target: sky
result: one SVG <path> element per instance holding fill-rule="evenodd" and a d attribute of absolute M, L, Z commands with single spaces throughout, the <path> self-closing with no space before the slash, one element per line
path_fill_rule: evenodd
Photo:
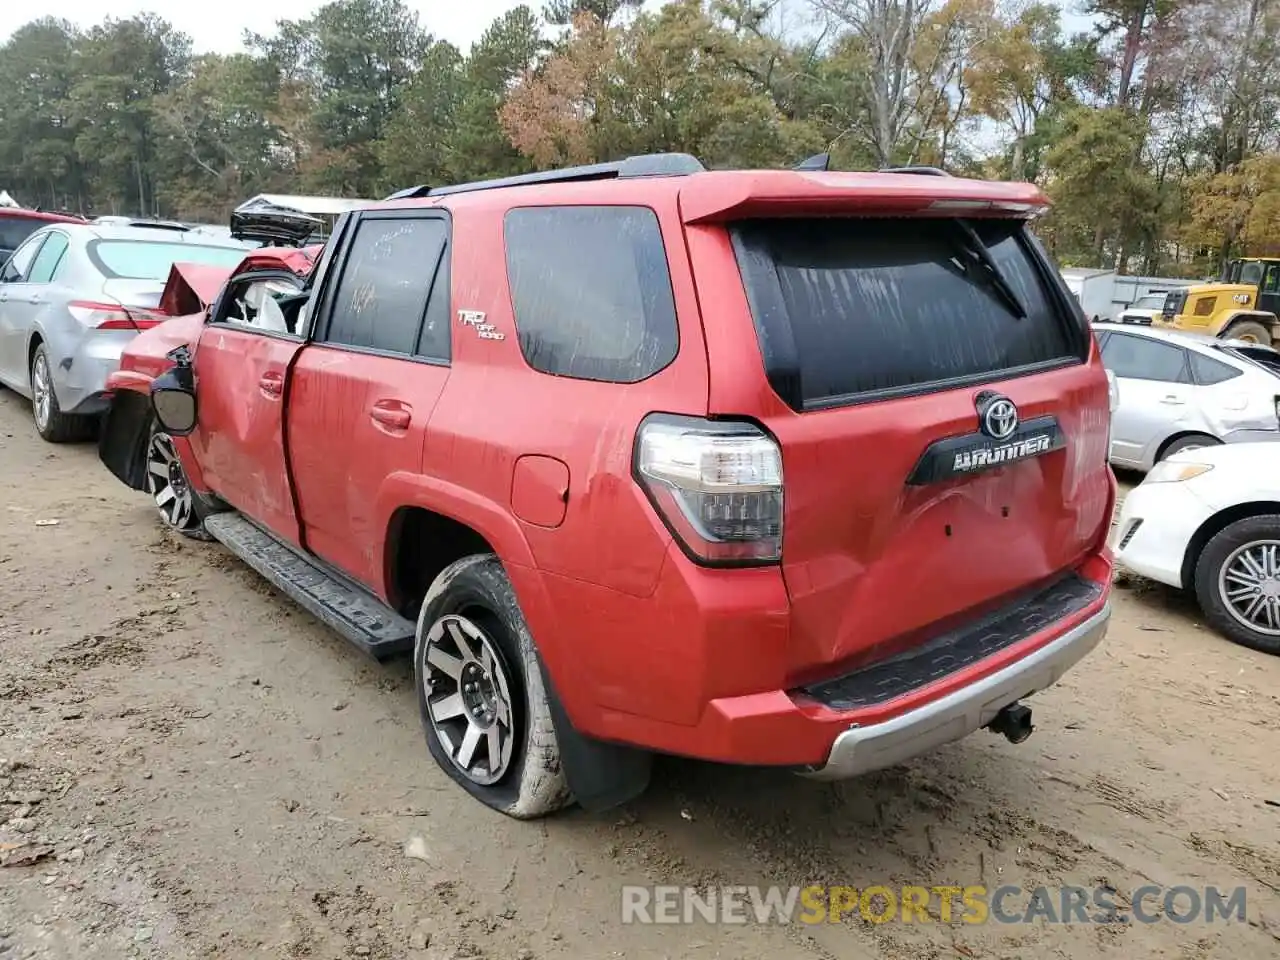
<path fill-rule="evenodd" d="M 304 19 L 321 6 L 325 0 L 292 0 L 286 3 L 273 3 L 262 0 L 40 0 L 29 8 L 30 16 L 50 16 L 68 20 L 80 26 L 89 26 L 109 17 L 123 19 L 145 12 L 155 13 L 192 37 L 196 53 L 239 51 L 244 30 L 270 34 L 278 19 Z M 420 23 L 437 38 L 446 39 L 465 51 L 497 16 L 518 5 L 518 0 L 405 0 L 407 5 L 419 13 Z M 0 43 L 26 19 L 12 15 L 18 7 L 16 0 L 10 0 L 12 5 L 0 29 Z M 540 10 L 541 2 L 530 4 Z"/>
<path fill-rule="evenodd" d="M 260 0 L 40 0 L 30 17 L 47 16 L 65 19 L 85 28 L 109 17 L 124 19 L 147 11 L 157 14 L 194 39 L 195 52 L 231 53 L 241 49 L 244 30 L 270 35 L 277 19 L 305 19 L 327 0 L 290 0 L 284 4 Z M 418 12 L 421 25 L 438 39 L 448 40 L 465 52 L 495 18 L 519 4 L 520 0 L 404 0 L 408 6 Z M 1089 28 L 1089 20 L 1074 11 L 1082 0 L 1062 0 L 1059 5 L 1067 9 L 1063 22 L 1069 33 Z M 0 43 L 25 21 L 22 17 L 7 16 L 0 25 Z M 783 5 L 798 8 L 803 19 L 808 19 L 804 4 L 793 2 Z M 542 0 L 524 0 L 537 11 L 543 6 Z M 787 15 L 787 26 L 797 23 L 795 12 Z M 662 0 L 646 0 L 649 6 L 658 7 Z"/>

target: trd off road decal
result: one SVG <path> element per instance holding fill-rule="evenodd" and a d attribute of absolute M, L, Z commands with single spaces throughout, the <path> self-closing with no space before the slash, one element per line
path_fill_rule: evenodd
<path fill-rule="evenodd" d="M 495 340 L 500 341 L 505 339 L 505 334 L 501 332 L 492 324 L 486 321 L 486 315 L 483 311 L 466 310 L 458 310 L 459 321 L 465 326 L 469 326 L 476 330 L 479 339 Z"/>

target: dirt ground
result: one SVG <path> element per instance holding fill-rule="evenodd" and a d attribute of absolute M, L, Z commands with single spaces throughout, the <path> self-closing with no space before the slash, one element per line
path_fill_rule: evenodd
<path fill-rule="evenodd" d="M 53 447 L 36 438 L 25 401 L 0 392 L 0 861 L 0 957 L 45 958 L 524 958 L 1022 958 L 1275 958 L 1280 942 L 1280 661 L 1232 645 L 1200 626 L 1194 606 L 1172 592 L 1137 583 L 1118 590 L 1110 640 L 1057 687 L 1033 699 L 1038 733 L 1018 747 L 984 732 L 908 767 L 832 786 L 781 774 L 662 759 L 648 795 L 624 810 L 595 818 L 576 809 L 541 823 L 516 823 L 486 810 L 452 786 L 426 755 L 407 663 L 373 664 L 267 586 L 218 546 L 182 541 L 162 531 L 144 496 L 126 490 L 99 465 L 93 445 Z M 746 884 L 1111 886 L 1120 902 L 1140 884 L 1246 887 L 1247 922 L 1123 924 L 869 923 L 855 915 L 836 925 L 622 925 L 622 884 Z"/>

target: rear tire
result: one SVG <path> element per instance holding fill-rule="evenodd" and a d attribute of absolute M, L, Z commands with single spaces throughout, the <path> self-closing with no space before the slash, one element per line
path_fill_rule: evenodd
<path fill-rule="evenodd" d="M 1272 346 L 1272 337 L 1270 332 L 1262 323 L 1255 321 L 1239 321 L 1230 325 L 1222 335 L 1223 339 L 1234 339 L 1257 343 L 1264 346 Z"/>
<path fill-rule="evenodd" d="M 204 529 L 204 519 L 209 512 L 199 494 L 191 487 L 170 436 L 153 422 L 145 451 L 146 489 L 151 496 L 163 523 L 176 532 L 193 539 L 208 541 L 213 539 Z"/>
<path fill-rule="evenodd" d="M 1207 543 L 1196 563 L 1194 585 L 1198 602 L 1212 627 L 1233 642 L 1269 654 L 1280 655 L 1280 515 L 1269 514 L 1240 520 L 1223 529 Z"/>
<path fill-rule="evenodd" d="M 1196 434 L 1182 437 L 1169 444 L 1166 448 L 1162 450 L 1157 458 L 1158 463 L 1179 452 L 1221 445 L 1221 441 L 1206 434 Z"/>
<path fill-rule="evenodd" d="M 53 385 L 50 364 L 44 343 L 38 345 L 32 356 L 29 378 L 33 418 L 38 433 L 46 442 L 57 443 L 75 442 L 91 439 L 97 427 L 96 418 L 66 414 L 61 411 Z"/>
<path fill-rule="evenodd" d="M 479 554 L 454 562 L 439 575 L 429 589 L 418 620 L 414 659 L 415 683 L 423 726 L 431 755 L 447 775 L 483 804 L 517 819 L 535 819 L 552 813 L 573 802 L 562 768 L 559 747 L 534 642 L 521 613 L 513 589 L 496 555 Z"/>

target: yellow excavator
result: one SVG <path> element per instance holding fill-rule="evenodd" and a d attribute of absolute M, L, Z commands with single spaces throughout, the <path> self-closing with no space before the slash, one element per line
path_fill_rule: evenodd
<path fill-rule="evenodd" d="M 1171 291 L 1166 297 L 1162 313 L 1153 319 L 1153 326 L 1267 345 L 1280 344 L 1280 258 L 1245 258 L 1229 261 L 1219 281 Z"/>

